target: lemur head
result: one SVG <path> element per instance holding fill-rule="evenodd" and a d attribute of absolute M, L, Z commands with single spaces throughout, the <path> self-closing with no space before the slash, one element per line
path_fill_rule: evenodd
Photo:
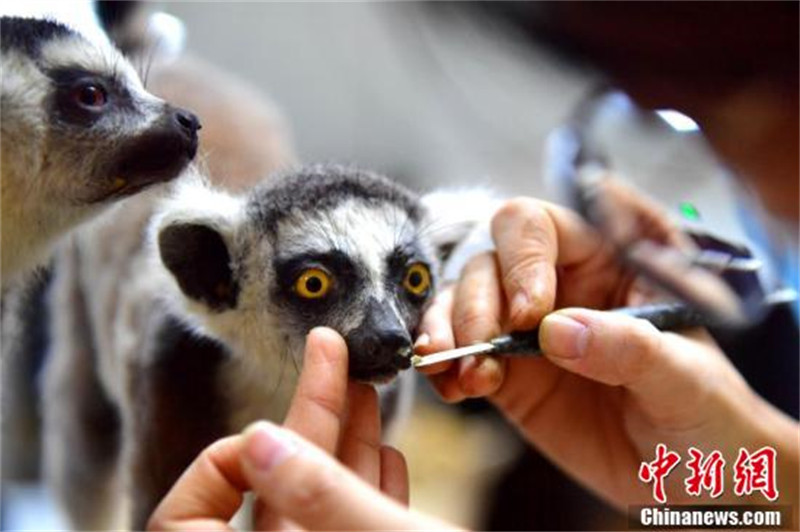
<path fill-rule="evenodd" d="M 172 179 L 194 158 L 197 149 L 199 121 L 192 113 L 172 106 L 146 92 L 134 68 L 108 42 L 90 41 L 74 30 L 50 20 L 2 16 L 0 31 L 3 76 L 0 89 L 2 164 L 3 246 L 24 228 L 26 239 L 41 240 L 54 237 L 111 201 L 134 193 L 150 185 Z M 13 259 L 23 263 L 30 258 L 16 256 L 41 253 L 18 242 L 12 249 L 5 248 L 3 267 L 14 267 Z M 7 258 L 10 250 L 15 256 Z"/>
<path fill-rule="evenodd" d="M 189 185 L 163 211 L 155 229 L 160 258 L 181 289 L 189 313 L 199 317 L 199 326 L 226 342 L 262 352 L 261 356 L 279 356 L 269 351 L 285 347 L 297 361 L 301 355 L 306 333 L 315 326 L 329 326 L 343 335 L 349 347 L 351 377 L 376 382 L 387 380 L 408 365 L 413 335 L 437 282 L 440 250 L 453 243 L 438 241 L 433 237 L 431 215 L 415 195 L 391 181 L 371 173 L 337 167 L 316 166 L 283 176 L 254 189 L 246 198 L 236 198 Z"/>

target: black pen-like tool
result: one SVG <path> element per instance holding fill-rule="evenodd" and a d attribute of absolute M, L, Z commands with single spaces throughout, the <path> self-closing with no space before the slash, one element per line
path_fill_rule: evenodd
<path fill-rule="evenodd" d="M 427 366 L 449 360 L 456 359 L 471 355 L 500 354 L 514 356 L 537 356 L 541 355 L 538 337 L 538 328 L 531 331 L 509 333 L 485 342 L 423 356 L 415 355 L 411 356 L 411 365 L 416 368 Z M 638 307 L 622 307 L 611 311 L 647 320 L 660 330 L 665 331 L 677 330 L 700 326 L 708 325 L 708 318 L 683 303 L 665 303 Z"/>

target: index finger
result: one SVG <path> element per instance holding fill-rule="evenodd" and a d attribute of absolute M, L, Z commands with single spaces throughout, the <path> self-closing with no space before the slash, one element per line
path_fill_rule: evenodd
<path fill-rule="evenodd" d="M 147 530 L 173 530 L 177 531 L 210 530 L 233 530 L 228 523 L 241 506 L 243 495 L 249 488 L 242 472 L 239 459 L 243 446 L 243 439 L 240 434 L 219 440 L 205 449 L 182 475 L 157 507 L 147 524 Z"/>
<path fill-rule="evenodd" d="M 381 423 L 377 391 L 371 386 L 363 383 L 351 382 L 349 388 L 349 414 L 347 422 L 343 430 L 339 452 L 339 461 L 375 488 L 379 487 L 381 479 Z"/>
<path fill-rule="evenodd" d="M 517 198 L 508 202 L 497 212 L 492 221 L 492 236 L 496 247 L 503 288 L 509 304 L 509 316 L 513 330 L 526 330 L 534 328 L 545 315 L 554 309 L 556 294 L 556 265 L 575 264 L 587 259 L 600 250 L 602 242 L 596 232 L 583 222 L 578 215 L 565 209 L 529 198 Z"/>
<path fill-rule="evenodd" d="M 320 327 L 311 330 L 307 337 L 302 371 L 284 426 L 295 431 L 327 452 L 335 455 L 340 434 L 344 424 L 348 376 L 348 358 L 347 347 L 343 338 L 331 329 Z"/>

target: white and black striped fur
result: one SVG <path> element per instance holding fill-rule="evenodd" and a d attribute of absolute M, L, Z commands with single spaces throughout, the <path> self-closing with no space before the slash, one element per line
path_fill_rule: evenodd
<path fill-rule="evenodd" d="M 437 285 L 441 250 L 449 250 L 490 215 L 488 207 L 445 212 L 392 182 L 374 174 L 333 166 L 304 168 L 270 180 L 239 196 L 213 189 L 200 179 L 184 179 L 157 211 L 150 224 L 150 247 L 132 257 L 85 245 L 73 247 L 69 257 L 80 276 L 55 281 L 54 332 L 55 350 L 46 372 L 45 437 L 47 474 L 77 528 L 105 528 L 111 523 L 141 529 L 158 501 L 201 449 L 216 438 L 238 431 L 255 419 L 282 420 L 297 382 L 306 332 L 322 324 L 340 331 L 349 345 L 351 376 L 366 381 L 387 382 L 409 363 L 398 351 L 411 344 L 421 313 Z M 330 292 L 321 300 L 305 301 L 293 289 L 300 271 L 310 266 L 326 270 L 333 280 Z M 402 281 L 409 264 L 426 264 L 433 277 L 433 286 L 422 295 L 408 294 Z M 100 405 L 111 405 L 117 421 L 93 430 Z M 69 491 L 78 481 L 102 496 L 90 501 Z M 121 508 L 119 494 L 131 502 L 127 519 L 113 518 L 110 508 Z M 109 240 L 100 226 L 79 236 L 95 243 Z M 441 193 L 429 196 L 441 204 L 463 207 Z M 94 254 L 105 254 L 106 272 L 84 266 L 99 263 Z M 412 378 L 410 371 L 387 388 Z M 73 334 L 76 326 L 85 329 L 83 336 Z M 64 357 L 65 346 L 76 352 Z"/>
<path fill-rule="evenodd" d="M 0 256 L 0 309 L 2 417 L 2 468 L 4 480 L 35 479 L 38 474 L 38 391 L 32 382 L 46 350 L 47 328 L 42 303 L 49 276 L 44 267 L 60 242 L 81 225 L 142 188 L 175 178 L 193 157 L 197 147 L 197 119 L 190 113 L 171 106 L 146 91 L 133 67 L 110 42 L 91 17 L 85 17 L 89 2 L 48 3 L 57 13 L 44 16 L 49 6 L 42 2 L 3 2 L 0 6 Z"/>
<path fill-rule="evenodd" d="M 2 69 L 0 92 L 0 144 L 2 163 L 1 187 L 2 217 L 0 232 L 2 251 L 2 284 L 4 288 L 46 260 L 55 242 L 69 230 L 115 201 L 156 183 L 176 177 L 196 154 L 199 122 L 193 114 L 172 106 L 146 92 L 134 68 L 107 40 L 86 38 L 75 30 L 52 20 L 3 16 L 0 20 L 0 62 Z"/>

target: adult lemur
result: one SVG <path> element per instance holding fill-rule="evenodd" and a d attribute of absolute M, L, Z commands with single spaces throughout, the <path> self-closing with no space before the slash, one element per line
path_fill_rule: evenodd
<path fill-rule="evenodd" d="M 350 376 L 367 381 L 387 381 L 408 364 L 407 352 L 421 313 L 436 286 L 440 251 L 458 243 L 487 209 L 458 204 L 462 210 L 445 212 L 426 203 L 438 195 L 421 198 L 375 174 L 321 165 L 287 173 L 238 196 L 218 191 L 198 181 L 181 182 L 175 195 L 158 209 L 150 228 L 152 246 L 131 259 L 112 266 L 108 284 L 95 269 L 83 272 L 83 279 L 101 292 L 114 284 L 104 297 L 85 297 L 85 315 L 78 308 L 56 314 L 56 346 L 46 377 L 45 442 L 48 474 L 78 529 L 106 527 L 107 510 L 120 500 L 111 496 L 126 491 L 132 503 L 132 527 L 141 530 L 155 505 L 203 446 L 260 418 L 281 420 L 297 379 L 305 336 L 313 326 L 328 325 L 344 335 L 350 350 Z M 92 427 L 85 412 L 75 412 L 73 394 L 81 391 L 64 383 L 89 382 L 95 377 L 122 420 L 121 426 Z M 72 349 L 96 351 L 99 363 L 94 368 L 70 363 Z M 74 334 L 88 328 L 92 335 Z M 97 404 L 85 401 L 88 410 Z"/>
<path fill-rule="evenodd" d="M 0 146 L 2 161 L 1 187 L 2 217 L 0 228 L 2 283 L 4 288 L 45 260 L 54 244 L 67 230 L 96 214 L 111 203 L 151 185 L 175 178 L 194 156 L 197 149 L 198 119 L 190 112 L 173 107 L 145 91 L 134 69 L 110 43 L 97 39 L 91 42 L 76 31 L 55 21 L 2 16 L 0 31 L 2 74 L 0 89 Z"/>
<path fill-rule="evenodd" d="M 197 149 L 199 121 L 192 113 L 166 103 L 145 90 L 134 68 L 95 26 L 70 21 L 70 25 L 50 19 L 2 15 L 0 19 L 0 261 L 0 303 L 2 350 L 0 357 L 2 385 L 2 468 L 5 479 L 35 474 L 37 437 L 36 398 L 30 376 L 36 366 L 46 335 L 42 326 L 44 313 L 38 304 L 45 278 L 31 273 L 49 260 L 59 242 L 74 229 L 145 188 L 175 178 L 193 158 Z M 44 2 L 4 2 L 0 7 L 3 14 L 25 12 L 32 16 Z M 79 2 L 64 6 L 51 2 L 65 12 L 81 11 Z"/>

